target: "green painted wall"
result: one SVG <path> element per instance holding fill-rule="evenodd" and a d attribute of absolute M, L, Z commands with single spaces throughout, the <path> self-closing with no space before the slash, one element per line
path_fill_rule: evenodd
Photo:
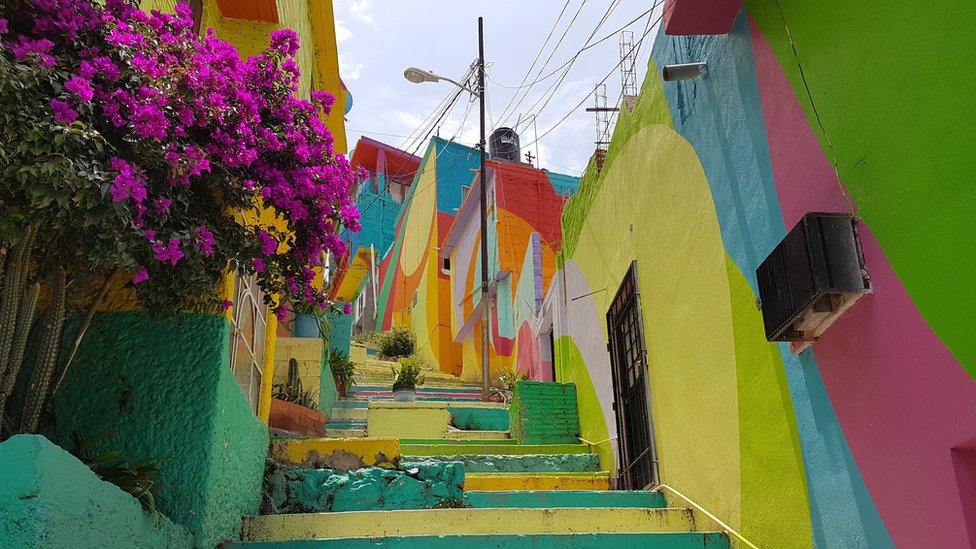
<path fill-rule="evenodd" d="M 201 546 L 210 546 L 223 539 L 238 539 L 241 515 L 257 512 L 268 441 L 267 430 L 249 408 L 228 364 L 229 325 L 224 316 L 185 315 L 177 319 L 154 321 L 141 311 L 97 314 L 88 332 L 74 364 L 54 402 L 56 440 L 67 445 L 73 431 L 88 435 L 109 428 L 118 428 L 119 435 L 102 443 L 102 448 L 119 450 L 126 459 L 164 458 L 160 481 L 168 487 L 157 499 L 157 508 L 175 522 L 192 530 Z"/>
<path fill-rule="evenodd" d="M 969 328 L 976 305 L 976 292 L 960 290 L 976 278 L 976 196 L 972 175 L 976 170 L 976 140 L 972 139 L 976 110 L 976 72 L 967 69 L 976 66 L 976 50 L 972 43 L 976 12 L 971 3 L 947 2 L 931 4 L 793 0 L 749 0 L 746 7 L 771 45 L 828 157 L 835 154 L 839 175 L 898 276 L 932 328 L 970 374 L 976 376 L 976 339 Z M 815 113 L 806 94 L 807 86 L 815 100 Z M 865 52 L 880 52 L 867 62 Z M 824 137 L 816 115 L 828 132 Z"/>
<path fill-rule="evenodd" d="M 117 487 L 101 480 L 86 466 L 71 455 L 42 436 L 32 435 L 17 435 L 0 444 L 0 462 L 3 471 L 0 475 L 0 546 L 9 548 L 32 547 L 73 547 L 188 548 L 193 542 L 191 534 L 184 528 L 173 523 L 164 517 L 145 512 L 137 500 Z"/>
<path fill-rule="evenodd" d="M 519 381 L 516 386 L 510 407 L 510 426 L 512 438 L 518 440 L 519 444 L 576 444 L 580 433 L 575 383 L 566 383 L 527 381 Z"/>

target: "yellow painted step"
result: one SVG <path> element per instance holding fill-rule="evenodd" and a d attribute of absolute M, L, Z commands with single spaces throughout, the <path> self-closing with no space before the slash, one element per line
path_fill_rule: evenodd
<path fill-rule="evenodd" d="M 328 417 L 331 421 L 332 419 L 339 420 L 365 420 L 367 416 L 367 408 L 349 408 L 333 407 Z"/>
<path fill-rule="evenodd" d="M 609 508 L 596 508 L 526 509 L 522 508 L 444 509 L 287 514 L 246 517 L 243 526 L 243 541 L 278 541 L 319 539 L 372 538 L 420 535 L 431 536 L 469 534 L 551 534 L 641 532 L 694 532 L 694 520 L 690 510 L 674 508 Z"/>
<path fill-rule="evenodd" d="M 395 438 L 365 437 L 367 438 L 278 438 L 272 439 L 269 455 L 272 459 L 302 465 L 347 470 L 371 466 L 392 467 L 401 454 L 399 441 Z"/>
<path fill-rule="evenodd" d="M 489 431 L 467 430 L 458 430 L 449 428 L 445 436 L 447 439 L 468 440 L 502 440 L 511 438 L 509 431 Z"/>
<path fill-rule="evenodd" d="M 609 472 L 604 471 L 595 473 L 466 473 L 464 487 L 466 491 L 515 491 L 538 490 L 609 490 Z"/>

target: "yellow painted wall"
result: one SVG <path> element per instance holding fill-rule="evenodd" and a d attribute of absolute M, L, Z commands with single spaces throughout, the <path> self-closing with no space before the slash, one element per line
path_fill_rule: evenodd
<path fill-rule="evenodd" d="M 367 414 L 367 431 L 371 436 L 422 439 L 445 438 L 450 420 L 450 413 L 443 407 L 417 407 L 401 408 L 375 407 L 371 406 Z"/>

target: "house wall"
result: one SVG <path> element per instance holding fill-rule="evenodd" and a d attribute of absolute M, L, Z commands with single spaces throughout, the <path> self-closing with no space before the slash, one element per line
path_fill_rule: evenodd
<path fill-rule="evenodd" d="M 582 437 L 597 443 L 604 466 L 615 464 L 615 432 L 605 313 L 632 259 L 637 261 L 652 415 L 662 480 L 689 495 L 761 546 L 966 546 L 971 539 L 964 513 L 973 497 L 955 456 L 976 434 L 976 346 L 963 333 L 976 296 L 960 289 L 976 277 L 976 196 L 971 191 L 976 146 L 959 121 L 973 117 L 974 76 L 952 77 L 941 52 L 952 51 L 973 60 L 961 37 L 976 21 L 976 11 L 954 8 L 950 23 L 941 8 L 920 12 L 911 6 L 856 6 L 832 0 L 810 5 L 791 0 L 747 2 L 729 35 L 673 37 L 659 33 L 635 111 L 621 114 L 603 172 L 588 171 L 563 216 L 564 251 L 550 298 L 556 300 L 557 380 L 577 383 Z M 874 293 L 863 298 L 806 351 L 796 356 L 783 344 L 766 343 L 757 300 L 755 269 L 806 211 L 852 211 L 860 215 L 859 230 Z M 695 80 L 664 83 L 659 76 L 663 64 L 708 60 L 708 75 Z M 922 505 L 904 505 L 907 493 Z"/>

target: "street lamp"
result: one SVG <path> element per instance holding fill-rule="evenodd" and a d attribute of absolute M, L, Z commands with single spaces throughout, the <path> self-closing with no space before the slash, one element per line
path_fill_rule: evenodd
<path fill-rule="evenodd" d="M 482 398 L 487 400 L 489 393 L 490 308 L 489 303 L 487 218 L 487 192 L 485 172 L 486 149 L 485 132 L 485 90 L 483 18 L 478 17 L 479 56 L 477 62 L 477 82 L 476 91 L 453 80 L 416 67 L 408 67 L 404 72 L 404 76 L 408 81 L 418 84 L 428 82 L 446 81 L 477 96 L 480 104 L 480 139 L 479 143 L 480 165 L 479 175 L 480 199 L 481 263 L 482 293 L 481 297 L 482 313 Z"/>

